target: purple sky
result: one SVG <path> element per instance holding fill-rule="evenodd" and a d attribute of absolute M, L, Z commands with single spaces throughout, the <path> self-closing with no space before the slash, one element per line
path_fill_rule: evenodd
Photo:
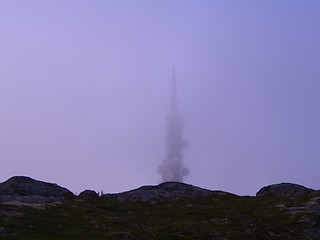
<path fill-rule="evenodd" d="M 320 1 L 287 0 L 275 1 L 151 0 L 77 1 L 5 0 L 0 3 L 0 183 L 15 175 L 27 175 L 40 180 L 55 182 L 77 193 L 85 189 L 108 192 L 118 192 L 149 184 L 158 184 L 162 177 L 155 171 L 165 154 L 165 118 L 169 110 L 171 70 L 174 64 L 178 81 L 178 92 L 181 110 L 185 117 L 185 136 L 191 143 L 185 154 L 185 165 L 192 171 L 185 181 L 204 188 L 219 189 L 242 195 L 253 195 L 264 185 L 282 182 L 294 182 L 319 190 L 320 143 Z"/>

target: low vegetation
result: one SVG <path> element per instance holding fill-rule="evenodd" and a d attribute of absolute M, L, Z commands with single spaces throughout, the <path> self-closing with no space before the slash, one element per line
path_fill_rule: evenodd
<path fill-rule="evenodd" d="M 280 197 L 240 197 L 232 195 L 224 195 L 214 194 L 209 197 L 201 197 L 176 201 L 170 201 L 155 203 L 128 203 L 100 199 L 92 200 L 69 199 L 62 202 L 25 204 L 17 202 L 0 203 L 0 240 L 24 240 L 28 239 L 37 240 L 52 240 L 75 239 L 79 240 L 134 239 L 180 239 L 217 239 L 221 240 L 234 239 L 239 240 L 282 239 L 320 239 L 318 223 L 319 217 L 316 212 L 308 211 L 311 203 L 320 198 L 319 194 L 308 195 L 290 198 Z"/>

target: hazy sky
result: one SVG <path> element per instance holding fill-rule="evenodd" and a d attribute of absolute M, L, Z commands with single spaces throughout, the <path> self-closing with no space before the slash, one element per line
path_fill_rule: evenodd
<path fill-rule="evenodd" d="M 92 1 L 82 0 L 1 0 L 0 8 L 0 183 L 15 175 L 27 175 L 37 179 L 56 183 L 78 193 L 85 189 L 108 192 L 118 192 L 135 188 L 143 185 L 160 183 L 161 177 L 156 170 L 165 155 L 165 119 L 170 106 L 171 71 L 173 64 L 176 68 L 180 106 L 186 121 L 184 135 L 191 143 L 185 154 L 185 164 L 190 170 L 190 175 L 184 179 L 188 183 L 210 189 L 220 189 L 241 195 L 254 194 L 264 185 L 282 182 L 294 182 L 320 190 L 320 1 L 314 0 L 233 1 L 211 0 L 96 0 Z"/>

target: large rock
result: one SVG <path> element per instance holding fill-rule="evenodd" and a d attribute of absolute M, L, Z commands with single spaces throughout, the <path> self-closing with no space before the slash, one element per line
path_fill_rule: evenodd
<path fill-rule="evenodd" d="M 97 194 L 95 191 L 91 190 L 85 190 L 79 194 L 79 198 L 86 200 L 94 200 L 99 198 L 98 192 Z"/>
<path fill-rule="evenodd" d="M 188 198 L 204 197 L 225 196 L 229 195 L 230 196 L 235 196 L 226 192 L 218 191 L 213 191 L 196 187 L 192 185 L 176 182 L 166 182 L 156 186 L 144 186 L 137 189 L 126 192 L 114 194 L 104 194 L 102 197 L 103 199 L 120 201 L 121 202 L 144 202 L 153 203 L 163 201 L 176 201 Z"/>
<path fill-rule="evenodd" d="M 38 202 L 61 201 L 68 197 L 72 197 L 73 193 L 67 189 L 59 186 L 56 184 L 39 181 L 33 179 L 29 177 L 21 176 L 15 176 L 0 184 L 0 202 L 7 201 L 17 201 Z"/>
<path fill-rule="evenodd" d="M 275 184 L 266 186 L 259 190 L 256 194 L 257 197 L 270 196 L 276 196 L 291 197 L 304 195 L 316 192 L 315 190 L 308 188 L 305 187 L 301 185 L 290 183 L 283 183 L 279 184 Z"/>

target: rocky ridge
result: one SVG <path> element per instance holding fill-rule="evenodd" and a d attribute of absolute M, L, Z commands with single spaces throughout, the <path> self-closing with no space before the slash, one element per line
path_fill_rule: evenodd
<path fill-rule="evenodd" d="M 312 193 L 315 193 L 316 191 L 310 188 L 307 188 L 301 185 L 290 183 L 282 183 L 280 184 L 275 184 L 266 186 L 262 188 L 257 192 L 256 196 L 259 197 L 270 196 L 289 197 L 300 196 Z"/>
<path fill-rule="evenodd" d="M 147 202 L 152 203 L 164 201 L 176 201 L 187 198 L 202 197 L 209 197 L 231 195 L 235 196 L 235 195 L 221 191 L 213 191 L 205 189 L 200 188 L 195 186 L 183 183 L 175 182 L 167 182 L 154 186 L 144 186 L 130 191 L 114 194 L 104 194 L 101 198 L 108 200 L 115 200 L 121 202 Z"/>
<path fill-rule="evenodd" d="M 16 201 L 33 202 L 40 202 L 63 201 L 67 197 L 73 196 L 73 193 L 67 189 L 59 186 L 57 184 L 44 182 L 32 179 L 32 178 L 24 176 L 15 176 L 0 184 L 0 202 Z"/>
<path fill-rule="evenodd" d="M 210 239 L 245 240 L 266 239 L 315 240 L 320 239 L 320 195 L 318 191 L 295 184 L 285 183 L 266 186 L 259 190 L 257 197 L 247 196 L 242 197 L 221 191 L 213 191 L 182 183 L 172 182 L 163 183 L 156 186 L 144 186 L 127 192 L 100 195 L 94 191 L 86 190 L 75 196 L 68 190 L 55 184 L 38 181 L 27 177 L 14 177 L 0 184 L 0 238 L 5 240 L 18 239 L 142 239 Z"/>
<path fill-rule="evenodd" d="M 80 193 L 78 197 L 84 200 L 92 200 L 102 198 L 100 199 L 122 202 L 146 202 L 175 201 L 187 198 L 202 197 L 227 196 L 237 196 L 233 194 L 221 191 L 214 191 L 198 187 L 188 184 L 176 182 L 167 182 L 154 186 L 145 186 L 129 191 L 118 193 L 100 195 L 92 190 L 86 190 Z M 40 202 L 61 201 L 68 197 L 75 197 L 73 193 L 69 190 L 56 184 L 35 180 L 29 177 L 23 176 L 15 176 L 0 184 L 0 202 L 13 201 Z M 282 183 L 278 184 L 274 184 L 263 187 L 256 193 L 256 197 L 276 196 L 281 197 L 290 197 L 301 196 L 314 193 L 318 193 L 319 191 L 296 184 L 290 183 Z"/>

